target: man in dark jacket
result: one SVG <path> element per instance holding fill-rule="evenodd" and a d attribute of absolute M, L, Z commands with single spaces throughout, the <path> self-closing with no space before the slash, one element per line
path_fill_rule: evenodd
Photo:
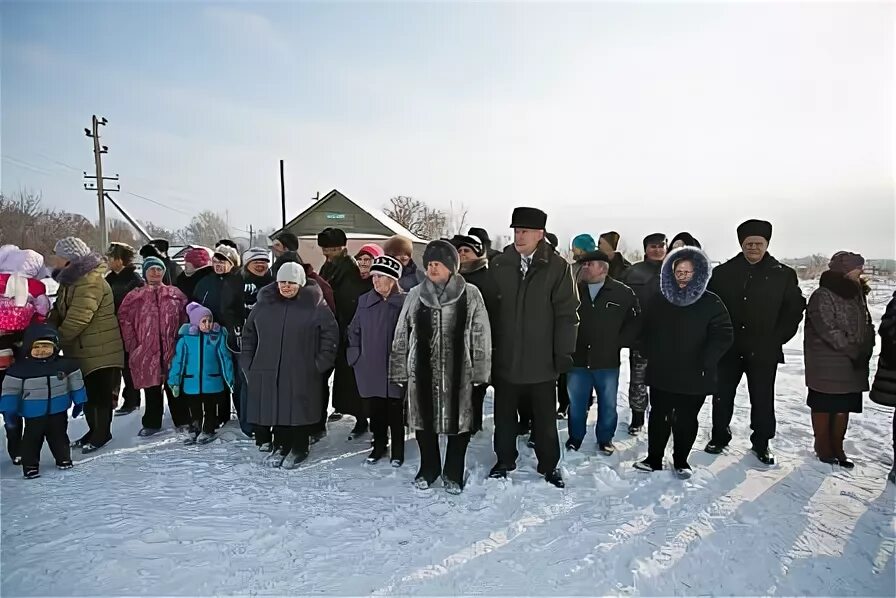
<path fill-rule="evenodd" d="M 638 299 L 641 310 L 646 311 L 649 304 L 659 293 L 660 272 L 666 253 L 666 236 L 662 233 L 654 233 L 644 238 L 643 243 L 645 259 L 625 270 L 619 279 L 634 291 Z M 643 429 L 644 417 L 648 404 L 648 391 L 645 378 L 647 366 L 647 360 L 638 347 L 631 347 L 630 352 L 629 402 L 632 413 L 628 433 L 635 436 Z"/>
<path fill-rule="evenodd" d="M 568 450 L 579 450 L 585 437 L 588 405 L 592 390 L 597 392 L 598 415 L 596 434 L 599 451 L 611 456 L 615 450 L 612 440 L 617 426 L 617 413 L 616 409 L 619 374 L 619 352 L 622 347 L 631 347 L 638 334 L 637 328 L 639 309 L 637 298 L 630 288 L 609 276 L 610 258 L 599 250 L 582 255 L 578 261 L 582 266 L 578 288 L 580 300 L 578 311 L 579 323 L 573 369 L 566 375 L 570 400 Z"/>
<path fill-rule="evenodd" d="M 794 270 L 780 263 L 767 252 L 772 233 L 772 225 L 767 221 L 749 220 L 738 226 L 737 233 L 742 253 L 714 269 L 708 289 L 720 297 L 729 311 L 735 332 L 735 343 L 719 364 L 718 385 L 713 401 L 713 433 L 705 451 L 717 455 L 728 445 L 732 438 L 729 426 L 732 418 L 736 391 L 742 377 L 746 373 L 751 405 L 752 450 L 763 464 L 774 464 L 774 456 L 769 449 L 769 442 L 775 435 L 774 389 L 777 367 L 784 359 L 782 347 L 797 333 L 806 305 Z"/>
<path fill-rule="evenodd" d="M 156 257 L 162 260 L 166 267 L 166 272 L 162 282 L 167 285 L 174 285 L 182 271 L 181 267 L 168 256 L 168 252 L 170 245 L 168 241 L 164 239 L 153 239 L 141 248 L 140 255 L 145 259 L 149 257 Z"/>
<path fill-rule="evenodd" d="M 244 285 L 244 295 L 245 315 L 247 319 L 251 309 L 256 305 L 258 292 L 264 287 L 274 282 L 276 277 L 270 272 L 270 255 L 266 249 L 254 247 L 243 253 L 242 260 L 244 267 L 242 274 Z"/>
<path fill-rule="evenodd" d="M 318 236 L 317 242 L 327 261 L 321 268 L 320 275 L 332 286 L 336 307 L 336 318 L 340 332 L 340 344 L 336 362 L 333 386 L 333 419 L 342 418 L 340 414 L 345 413 L 355 417 L 356 423 L 349 436 L 350 440 L 365 434 L 369 427 L 365 404 L 359 395 L 353 370 L 346 360 L 347 338 L 347 330 L 355 314 L 358 298 L 367 291 L 367 286 L 361 275 L 356 260 L 347 253 L 347 237 L 342 230 L 335 228 L 325 228 Z"/>
<path fill-rule="evenodd" d="M 471 284 L 477 288 L 483 297 L 490 324 L 493 339 L 495 334 L 494 328 L 497 320 L 500 305 L 498 288 L 489 268 L 489 262 L 482 243 L 479 238 L 471 235 L 455 235 L 450 242 L 458 251 L 460 262 L 460 273 L 467 283 Z M 474 434 L 482 429 L 483 406 L 488 385 L 473 386 L 474 423 L 473 428 Z"/>
<path fill-rule="evenodd" d="M 486 257 L 490 263 L 491 261 L 502 253 L 492 248 L 492 242 L 486 228 L 471 227 L 466 235 L 478 238 L 481 241 Z"/>
<path fill-rule="evenodd" d="M 528 399 L 532 404 L 539 471 L 548 482 L 558 487 L 565 487 L 558 466 L 560 451 L 556 422 L 556 382 L 559 375 L 571 370 L 578 322 L 578 295 L 569 264 L 553 250 L 544 238 L 547 215 L 536 208 L 518 208 L 513 211 L 514 244 L 492 262 L 492 273 L 497 285 L 501 306 L 494 328 L 496 335 L 493 373 L 496 390 L 495 407 L 495 448 L 497 462 L 490 472 L 490 478 L 504 478 L 516 468 L 517 405 L 520 401 Z"/>
<path fill-rule="evenodd" d="M 633 265 L 627 261 L 622 254 L 617 252 L 618 245 L 620 238 L 619 232 L 613 231 L 609 231 L 600 235 L 598 245 L 598 249 L 605 253 L 610 260 L 610 264 L 609 277 L 619 280 L 625 271 Z"/>
<path fill-rule="evenodd" d="M 133 261 L 136 255 L 134 248 L 126 244 L 113 242 L 107 251 L 106 258 L 110 269 L 106 276 L 106 281 L 112 289 L 115 313 L 117 313 L 126 295 L 135 289 L 144 286 L 144 280 L 136 271 Z M 139 390 L 135 388 L 128 365 L 129 359 L 125 353 L 124 366 L 122 373 L 124 382 L 121 395 L 124 400 L 123 405 L 114 412 L 115 416 L 125 415 L 139 409 L 141 397 Z"/>

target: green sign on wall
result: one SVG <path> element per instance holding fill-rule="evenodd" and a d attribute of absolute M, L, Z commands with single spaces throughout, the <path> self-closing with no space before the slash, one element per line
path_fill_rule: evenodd
<path fill-rule="evenodd" d="M 346 216 L 345 214 L 341 213 L 334 213 L 330 212 L 332 213 L 326 213 L 326 219 L 329 220 L 345 220 Z"/>

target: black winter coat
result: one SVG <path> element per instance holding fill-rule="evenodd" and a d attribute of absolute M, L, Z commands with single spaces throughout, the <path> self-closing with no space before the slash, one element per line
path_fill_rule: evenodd
<path fill-rule="evenodd" d="M 795 271 L 779 262 L 768 253 L 757 265 L 751 265 L 741 254 L 714 269 L 708 289 L 720 297 L 729 311 L 735 333 L 735 343 L 727 357 L 732 358 L 742 357 L 755 361 L 771 363 L 784 363 L 782 346 L 796 335 L 806 307 L 806 301 L 800 289 Z"/>
<path fill-rule="evenodd" d="M 490 270 L 488 258 L 483 257 L 473 262 L 461 264 L 460 272 L 465 281 L 478 289 L 483 298 L 490 323 L 493 338 L 495 335 L 495 324 L 498 320 L 500 305 L 498 287 Z"/>
<path fill-rule="evenodd" d="M 258 276 L 244 269 L 242 274 L 244 286 L 243 288 L 244 294 L 245 318 L 247 319 L 251 311 L 257 302 L 258 293 L 261 289 L 275 281 L 275 277 L 270 270 L 262 276 Z"/>
<path fill-rule="evenodd" d="M 521 257 L 512 245 L 491 263 L 490 269 L 498 289 L 499 313 L 491 328 L 495 331 L 493 366 L 494 377 L 517 384 L 534 384 L 554 380 L 572 367 L 572 356 L 575 351 L 578 322 L 577 310 L 579 302 L 577 289 L 568 263 L 553 251 L 552 247 L 543 240 L 536 249 L 525 280 L 521 272 Z"/>
<path fill-rule="evenodd" d="M 329 283 L 333 291 L 336 308 L 336 318 L 340 331 L 344 335 L 355 314 L 359 297 L 370 290 L 368 284 L 362 279 L 358 265 L 354 258 L 345 253 L 343 255 L 325 263 L 320 270 L 320 276 Z"/>
<path fill-rule="evenodd" d="M 881 339 L 881 349 L 877 370 L 869 397 L 873 401 L 880 404 L 890 406 L 896 406 L 896 291 L 887 307 L 879 328 L 879 332 Z"/>
<path fill-rule="evenodd" d="M 121 304 L 128 293 L 133 290 L 141 287 L 145 284 L 143 279 L 140 275 L 136 273 L 136 266 L 125 266 L 118 274 L 110 270 L 106 276 L 106 281 L 112 289 L 115 313 L 117 314 Z"/>
<path fill-rule="evenodd" d="M 192 276 L 187 276 L 185 272 L 183 272 L 177 277 L 175 285 L 190 300 L 194 297 L 195 289 L 198 283 L 207 276 L 214 275 L 213 267 L 207 266 L 196 270 Z"/>
<path fill-rule="evenodd" d="M 716 392 L 717 364 L 733 343 L 732 324 L 725 306 L 719 297 L 706 290 L 709 281 L 711 268 L 709 260 L 699 248 L 683 247 L 670 253 L 662 265 L 660 292 L 644 311 L 644 324 L 642 332 L 642 353 L 647 359 L 646 381 L 649 386 L 673 393 L 705 396 Z M 679 289 L 673 274 L 673 263 L 684 256 L 694 261 L 695 275 L 686 289 Z"/>
<path fill-rule="evenodd" d="M 624 274 L 626 270 L 632 267 L 632 264 L 625 259 L 621 253 L 617 252 L 614 256 L 609 265 L 609 271 L 608 275 L 615 280 L 619 281 Z"/>
<path fill-rule="evenodd" d="M 203 278 L 196 286 L 192 299 L 211 310 L 215 321 L 228 330 L 228 346 L 232 351 L 239 352 L 239 344 L 240 332 L 245 320 L 244 289 L 243 279 L 238 270 L 234 269 L 230 273 L 223 275 L 212 274 Z"/>
<path fill-rule="evenodd" d="M 625 284 L 634 291 L 638 299 L 642 311 L 646 310 L 651 300 L 658 296 L 659 292 L 659 287 L 660 273 L 662 266 L 662 262 L 646 260 L 635 264 L 624 270 L 623 274 L 617 280 Z"/>
<path fill-rule="evenodd" d="M 592 369 L 617 369 L 620 363 L 619 352 L 622 347 L 631 347 L 637 337 L 640 309 L 636 296 L 630 288 L 608 276 L 603 286 L 592 301 L 587 283 L 581 282 L 578 288 L 580 303 L 578 310 L 579 320 L 574 366 Z"/>
<path fill-rule="evenodd" d="M 179 277 L 183 273 L 183 269 L 172 259 L 169 257 L 162 257 L 161 260 L 165 263 L 166 269 L 163 279 L 163 283 L 170 286 L 174 286 Z"/>

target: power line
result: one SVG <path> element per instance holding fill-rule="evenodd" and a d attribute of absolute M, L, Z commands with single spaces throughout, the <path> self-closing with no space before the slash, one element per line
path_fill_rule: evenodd
<path fill-rule="evenodd" d="M 172 211 L 177 212 L 189 216 L 193 216 L 193 214 L 168 205 L 148 197 L 142 195 L 127 191 L 122 192 L 134 197 L 139 198 L 154 204 Z"/>

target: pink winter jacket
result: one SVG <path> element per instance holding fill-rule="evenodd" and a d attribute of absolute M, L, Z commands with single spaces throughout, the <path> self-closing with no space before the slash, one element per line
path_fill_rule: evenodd
<path fill-rule="evenodd" d="M 181 291 L 173 286 L 162 285 L 156 287 L 146 286 L 135 289 L 126 295 L 119 309 L 118 315 L 125 351 L 128 355 L 128 363 L 135 388 L 142 389 L 162 385 L 167 378 L 168 370 L 175 351 L 178 329 L 187 321 L 185 308 L 188 300 Z"/>

